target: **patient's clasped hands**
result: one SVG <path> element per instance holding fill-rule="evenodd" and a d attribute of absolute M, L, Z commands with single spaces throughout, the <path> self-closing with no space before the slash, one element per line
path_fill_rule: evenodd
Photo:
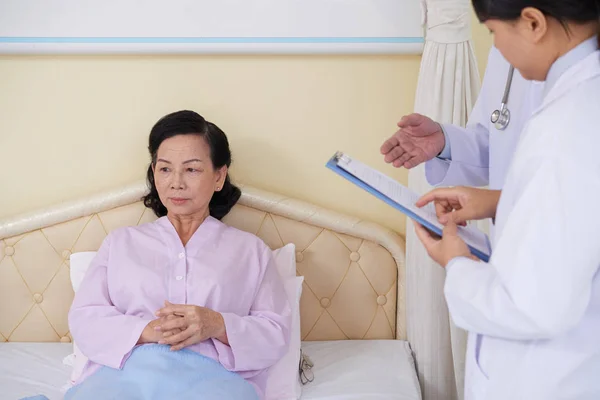
<path fill-rule="evenodd" d="M 180 350 L 188 346 L 213 338 L 218 340 L 225 344 L 228 344 L 227 336 L 223 316 L 219 313 L 204 307 L 192 305 L 175 304 L 165 301 L 165 306 L 155 313 L 158 318 L 148 323 L 140 339 L 140 343 L 156 343 L 170 345 L 173 351 Z"/>
<path fill-rule="evenodd" d="M 439 222 L 445 226 L 443 232 L 442 238 L 435 237 L 431 233 L 418 223 L 414 223 L 417 236 L 423 244 L 431 258 L 445 268 L 451 260 L 457 257 L 466 257 L 477 260 L 470 252 L 467 245 L 458 235 L 457 225 L 466 225 L 466 221 L 494 218 L 500 197 L 501 191 L 465 187 L 446 188 L 434 189 L 420 198 L 416 204 L 419 208 L 433 202 Z"/>

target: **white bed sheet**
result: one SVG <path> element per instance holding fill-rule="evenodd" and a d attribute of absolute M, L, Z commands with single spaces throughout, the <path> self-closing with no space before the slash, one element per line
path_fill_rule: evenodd
<path fill-rule="evenodd" d="M 71 368 L 63 364 L 63 359 L 74 351 L 72 344 L 56 343 L 0 343 L 0 400 L 16 400 L 29 396 L 41 394 L 45 395 L 51 400 L 61 400 L 63 396 L 61 389 L 69 380 Z"/>
<path fill-rule="evenodd" d="M 303 350 L 315 364 L 312 370 L 314 380 L 303 387 L 302 400 L 421 400 L 421 396 L 413 359 L 407 342 L 393 340 L 367 341 L 302 342 Z M 42 394 L 53 400 L 62 399 L 63 394 L 62 389 L 69 379 L 71 368 L 63 364 L 63 359 L 72 353 L 72 345 L 60 343 L 0 343 L 0 400 L 17 400 L 24 397 Z"/>
<path fill-rule="evenodd" d="M 302 400 L 421 400 L 421 393 L 413 357 L 408 342 L 397 340 L 346 340 L 342 341 L 303 342 L 302 349 L 314 363 L 313 371 L 314 381 L 303 386 L 302 393 Z"/>

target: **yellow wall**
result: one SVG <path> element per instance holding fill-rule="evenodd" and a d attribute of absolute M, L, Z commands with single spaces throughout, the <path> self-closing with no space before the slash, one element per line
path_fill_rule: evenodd
<path fill-rule="evenodd" d="M 380 143 L 395 131 L 395 123 L 404 114 L 412 111 L 420 58 L 415 56 L 267 56 L 97 57 L 6 57 L 0 57 L 0 218 L 126 184 L 143 177 L 147 163 L 146 138 L 153 123 L 164 114 L 181 109 L 193 109 L 222 127 L 230 139 L 234 155 L 233 177 L 235 181 L 274 191 L 373 220 L 404 233 L 404 218 L 397 212 L 325 169 L 324 163 L 339 148 L 406 183 L 407 171 L 393 169 L 383 163 L 379 153 Z M 480 60 L 485 60 L 488 44 L 477 39 L 475 46 Z"/>
<path fill-rule="evenodd" d="M 484 25 L 479 23 L 474 14 L 472 16 L 472 25 L 473 45 L 476 56 L 478 63 L 481 79 L 483 79 L 484 71 L 487 65 L 487 60 L 489 51 L 492 44 L 493 38 L 488 29 Z"/>

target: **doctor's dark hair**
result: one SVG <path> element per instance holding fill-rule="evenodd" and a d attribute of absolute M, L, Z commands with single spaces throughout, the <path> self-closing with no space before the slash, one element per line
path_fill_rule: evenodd
<path fill-rule="evenodd" d="M 517 20 L 520 16 L 523 9 L 528 7 L 532 7 L 538 9 L 545 15 L 553 18 L 557 20 L 566 28 L 567 22 L 581 23 L 600 22 L 600 0 L 471 0 L 476 14 L 480 22 L 484 22 L 490 19 L 496 19 L 506 21 Z"/>
<path fill-rule="evenodd" d="M 160 119 L 150 131 L 148 149 L 152 160 L 147 171 L 147 181 L 149 193 L 142 198 L 144 205 L 153 210 L 158 217 L 167 216 L 167 210 L 159 198 L 154 179 L 153 167 L 156 163 L 158 149 L 163 141 L 172 137 L 180 135 L 196 135 L 204 138 L 210 149 L 210 155 L 213 167 L 217 169 L 231 165 L 231 153 L 226 135 L 218 126 L 206 120 L 200 115 L 192 111 L 184 110 L 166 115 Z M 240 189 L 232 184 L 228 174 L 221 190 L 215 192 L 209 203 L 209 213 L 213 217 L 220 220 L 226 216 L 242 195 Z"/>

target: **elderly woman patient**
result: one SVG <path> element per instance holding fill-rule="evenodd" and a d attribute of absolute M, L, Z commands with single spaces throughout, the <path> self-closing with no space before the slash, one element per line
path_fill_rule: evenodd
<path fill-rule="evenodd" d="M 82 377 L 65 395 L 65 399 L 235 399 L 239 400 L 263 398 L 267 369 L 278 361 L 287 350 L 291 311 L 269 248 L 256 236 L 227 226 L 220 221 L 240 198 L 240 191 L 227 178 L 231 157 L 226 135 L 217 127 L 192 111 L 181 111 L 162 117 L 152 129 L 149 138 L 151 161 L 147 174 L 150 190 L 143 203 L 160 217 L 153 223 L 118 229 L 108 235 L 91 265 L 75 297 L 69 316 L 69 323 L 74 340 L 89 360 Z"/>

